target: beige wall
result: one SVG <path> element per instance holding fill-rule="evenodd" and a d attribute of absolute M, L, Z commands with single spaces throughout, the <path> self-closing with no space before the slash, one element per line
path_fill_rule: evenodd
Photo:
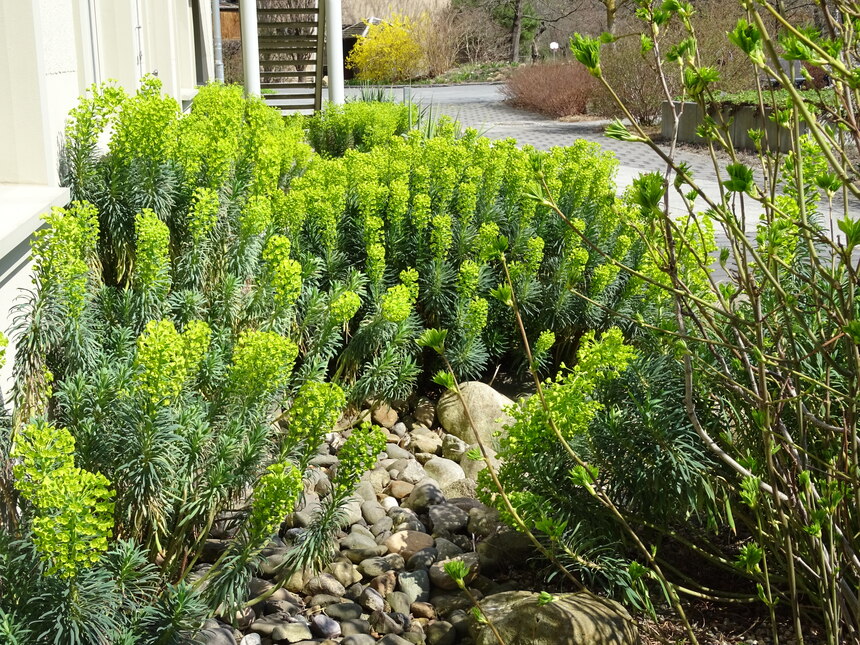
<path fill-rule="evenodd" d="M 115 79 L 129 91 L 135 91 L 141 75 L 157 71 L 166 92 L 179 100 L 190 100 L 198 83 L 208 81 L 213 75 L 211 20 L 211 3 L 207 0 L 0 0 L 0 151 L 0 182 L 55 186 L 58 144 L 67 113 L 90 84 Z"/>

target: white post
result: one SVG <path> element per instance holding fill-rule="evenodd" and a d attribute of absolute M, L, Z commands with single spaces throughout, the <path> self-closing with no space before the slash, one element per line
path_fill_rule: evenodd
<path fill-rule="evenodd" d="M 341 0 L 326 0 L 326 42 L 328 77 L 328 98 L 331 103 L 340 105 L 344 103 L 344 79 L 342 33 L 342 17 Z"/>
<path fill-rule="evenodd" d="M 240 11 L 241 37 L 246 95 L 261 96 L 260 81 L 260 66 L 256 0 L 240 0 Z"/>
<path fill-rule="evenodd" d="M 213 33 L 212 37 L 213 43 L 214 67 L 214 72 L 215 80 L 222 83 L 224 82 L 224 70 L 222 41 L 220 11 L 220 0 L 211 0 L 212 23 Z"/>

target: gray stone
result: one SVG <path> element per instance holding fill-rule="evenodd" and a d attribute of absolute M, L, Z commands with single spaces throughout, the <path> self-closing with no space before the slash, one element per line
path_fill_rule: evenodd
<path fill-rule="evenodd" d="M 385 452 L 391 459 L 398 460 L 402 459 L 407 460 L 412 458 L 411 453 L 407 450 L 403 448 L 398 445 L 392 443 L 388 443 L 385 448 Z"/>
<path fill-rule="evenodd" d="M 379 641 L 378 640 L 378 645 L 411 645 L 413 642 L 406 639 L 400 635 L 394 634 L 389 634 Z"/>
<path fill-rule="evenodd" d="M 410 437 L 409 449 L 414 453 L 426 453 L 435 454 L 442 448 L 442 440 L 439 435 L 422 426 L 414 427 Z"/>
<path fill-rule="evenodd" d="M 506 526 L 500 520 L 498 511 L 485 507 L 477 507 L 469 510 L 468 532 L 482 538 L 495 534 L 501 528 Z"/>
<path fill-rule="evenodd" d="M 415 406 L 412 412 L 413 417 L 417 423 L 429 428 L 433 427 L 436 415 L 435 410 L 435 403 L 426 397 L 420 397 Z"/>
<path fill-rule="evenodd" d="M 390 532 L 393 526 L 393 520 L 391 517 L 385 516 L 377 522 L 370 527 L 370 529 L 373 534 L 377 538 L 384 533 Z"/>
<path fill-rule="evenodd" d="M 361 503 L 361 510 L 364 520 L 371 526 L 386 516 L 386 510 L 375 500 L 366 500 Z"/>
<path fill-rule="evenodd" d="M 469 520 L 469 515 L 465 511 L 454 505 L 445 503 L 432 506 L 429 508 L 428 512 L 434 532 L 440 532 L 445 531 L 452 532 L 456 532 L 464 528 Z"/>
<path fill-rule="evenodd" d="M 353 530 L 347 537 L 343 538 L 340 542 L 342 549 L 374 549 L 378 546 L 374 537 L 365 535 L 363 532 Z"/>
<path fill-rule="evenodd" d="M 261 645 L 262 641 L 260 635 L 255 633 L 251 633 L 244 636 L 238 645 Z"/>
<path fill-rule="evenodd" d="M 352 619 L 358 619 L 363 612 L 361 606 L 356 603 L 348 602 L 341 603 L 330 605 L 325 608 L 325 613 L 332 618 L 341 621 Z"/>
<path fill-rule="evenodd" d="M 427 477 L 425 470 L 411 455 L 408 459 L 398 459 L 389 469 L 390 477 L 407 483 L 416 484 Z"/>
<path fill-rule="evenodd" d="M 431 620 L 437 616 L 433 605 L 428 602 L 413 602 L 410 606 L 410 613 L 417 618 L 424 618 Z"/>
<path fill-rule="evenodd" d="M 459 555 L 463 553 L 463 549 L 447 539 L 440 537 L 436 539 L 435 546 L 437 550 L 437 560 L 445 560 Z"/>
<path fill-rule="evenodd" d="M 328 564 L 325 569 L 325 572 L 330 574 L 345 588 L 361 579 L 361 574 L 355 568 L 352 562 L 346 559 L 339 559 Z"/>
<path fill-rule="evenodd" d="M 464 471 L 466 478 L 471 480 L 476 481 L 479 473 L 487 467 L 486 461 L 483 457 L 480 459 L 472 459 L 467 452 L 460 458 L 459 462 Z M 487 456 L 496 471 L 501 464 L 494 449 L 487 447 Z M 473 447 L 477 448 L 477 444 Z"/>
<path fill-rule="evenodd" d="M 418 569 L 426 569 L 434 563 L 438 556 L 437 548 L 431 547 L 419 551 L 409 558 L 406 564 L 406 568 L 411 571 Z"/>
<path fill-rule="evenodd" d="M 373 637 L 367 634 L 355 634 L 345 637 L 342 642 L 342 645 L 375 645 L 376 641 Z"/>
<path fill-rule="evenodd" d="M 440 457 L 434 457 L 424 464 L 424 469 L 428 476 L 436 480 L 440 488 L 445 486 L 455 481 L 465 478 L 465 473 L 462 467 L 454 461 Z"/>
<path fill-rule="evenodd" d="M 453 482 L 444 487 L 442 491 L 444 496 L 448 499 L 463 497 L 474 497 L 477 493 L 477 482 L 474 480 L 467 477 Z"/>
<path fill-rule="evenodd" d="M 430 601 L 440 616 L 448 616 L 453 612 L 459 610 L 471 611 L 474 605 L 473 600 L 465 593 L 461 591 L 444 591 L 432 594 Z M 480 599 L 480 593 L 472 591 L 476 598 Z"/>
<path fill-rule="evenodd" d="M 430 578 L 427 570 L 421 569 L 408 572 L 402 572 L 398 574 L 398 583 L 399 589 L 410 599 L 410 604 L 414 602 L 426 602 L 429 600 L 430 586 Z"/>
<path fill-rule="evenodd" d="M 363 590 L 358 600 L 359 605 L 368 612 L 383 611 L 385 607 L 385 599 L 374 589 L 368 587 Z"/>
<path fill-rule="evenodd" d="M 311 622 L 312 630 L 314 631 L 320 636 L 324 638 L 333 638 L 341 635 L 341 627 L 336 621 L 324 614 L 318 614 L 312 617 Z"/>
<path fill-rule="evenodd" d="M 442 456 L 445 458 L 458 462 L 458 463 L 468 449 L 468 444 L 455 435 L 449 434 L 445 434 L 442 438 Z"/>
<path fill-rule="evenodd" d="M 405 568 L 405 562 L 403 558 L 396 554 L 390 554 L 384 557 L 375 557 L 364 560 L 359 564 L 359 571 L 366 577 L 373 578 L 389 571 L 397 571 Z"/>
<path fill-rule="evenodd" d="M 341 521 L 341 527 L 348 527 L 363 521 L 363 516 L 359 498 L 353 496 L 343 507 L 343 518 Z"/>
<path fill-rule="evenodd" d="M 541 605 L 538 600 L 538 594 L 524 591 L 515 591 L 491 595 L 483 599 L 481 603 L 485 615 L 492 622 L 508 645 L 634 645 L 639 643 L 638 629 L 635 621 L 619 603 L 587 593 L 559 594 L 554 601 Z M 471 629 L 476 645 L 496 645 L 497 641 L 491 630 L 474 622 Z"/>
<path fill-rule="evenodd" d="M 203 645 L 235 645 L 236 642 L 233 636 L 232 630 L 224 627 L 219 627 L 217 628 L 208 628 L 203 630 L 198 634 L 199 642 Z"/>
<path fill-rule="evenodd" d="M 301 610 L 302 602 L 293 602 L 283 599 L 278 599 L 268 598 L 263 605 L 263 614 L 265 615 L 278 614 L 292 616 L 298 614 Z"/>
<path fill-rule="evenodd" d="M 396 588 L 396 575 L 394 571 L 389 571 L 372 579 L 368 585 L 368 587 L 376 591 L 384 598 Z"/>
<path fill-rule="evenodd" d="M 410 607 L 411 603 L 409 597 L 404 592 L 398 591 L 393 591 L 386 595 L 386 600 L 392 611 L 408 615 L 410 612 Z"/>
<path fill-rule="evenodd" d="M 437 587 L 441 589 L 452 590 L 457 588 L 455 581 L 445 572 L 444 567 L 445 563 L 454 560 L 462 562 L 467 566 L 468 572 L 464 579 L 467 585 L 471 583 L 478 575 L 480 571 L 479 557 L 477 553 L 470 552 L 442 561 L 438 561 L 431 566 L 428 571 L 431 582 Z"/>
<path fill-rule="evenodd" d="M 368 621 L 360 618 L 353 619 L 346 619 L 340 622 L 342 636 L 347 636 L 361 634 L 369 634 L 371 630 L 371 627 Z"/>
<path fill-rule="evenodd" d="M 460 385 L 460 392 L 468 408 L 480 440 L 488 447 L 494 447 L 497 441 L 496 434 L 504 432 L 504 425 L 513 423 L 512 417 L 503 411 L 507 407 L 513 405 L 513 401 L 484 383 L 473 381 Z M 460 399 L 456 393 L 446 392 L 440 399 L 435 410 L 441 424 L 447 432 L 454 435 L 469 444 L 476 443 L 475 435 Z"/>
<path fill-rule="evenodd" d="M 408 430 L 406 424 L 401 421 L 397 421 L 391 429 L 394 434 L 401 438 L 407 434 Z"/>
<path fill-rule="evenodd" d="M 328 594 L 318 594 L 309 598 L 307 605 L 311 607 L 317 606 L 320 607 L 325 607 L 332 604 L 336 604 L 342 602 L 343 598 L 340 596 L 335 596 Z"/>
<path fill-rule="evenodd" d="M 285 641 L 288 643 L 298 643 L 299 641 L 312 639 L 313 637 L 308 625 L 301 623 L 287 623 L 276 626 L 271 635 L 274 641 Z"/>
<path fill-rule="evenodd" d="M 352 562 L 357 564 L 367 559 L 383 555 L 387 552 L 387 548 L 382 545 L 376 545 L 375 543 L 373 547 L 363 548 L 358 548 L 346 549 L 341 552 L 341 555 L 347 558 Z"/>
<path fill-rule="evenodd" d="M 406 507 L 419 512 L 422 512 L 432 505 L 445 502 L 445 498 L 437 482 L 430 479 L 423 479 L 413 490 L 403 504 Z"/>
<path fill-rule="evenodd" d="M 309 580 L 304 587 L 303 592 L 308 595 L 326 594 L 337 597 L 342 597 L 345 593 L 345 586 L 329 573 L 325 573 L 314 577 Z"/>
<path fill-rule="evenodd" d="M 480 558 L 482 571 L 491 572 L 510 564 L 524 561 L 533 554 L 535 548 L 528 536 L 522 533 L 510 530 L 503 530 L 478 543 L 476 550 Z"/>
<path fill-rule="evenodd" d="M 289 615 L 282 613 L 278 613 L 261 617 L 254 621 L 250 628 L 254 633 L 257 633 L 263 636 L 271 636 L 275 628 L 286 623 L 289 618 Z"/>
<path fill-rule="evenodd" d="M 335 465 L 338 463 L 338 459 L 336 456 L 327 454 L 318 454 L 309 461 L 310 465 L 321 467 L 330 467 Z"/>
<path fill-rule="evenodd" d="M 366 472 L 363 476 L 363 479 L 367 480 L 371 485 L 376 496 L 382 495 L 384 490 L 389 484 L 391 480 L 391 477 L 387 469 L 379 467 Z"/>
<path fill-rule="evenodd" d="M 457 633 L 453 625 L 446 621 L 436 621 L 426 627 L 425 632 L 428 645 L 455 645 L 457 638 Z"/>
<path fill-rule="evenodd" d="M 373 630 L 380 634 L 401 634 L 404 630 L 404 625 L 390 614 L 380 610 L 372 612 L 368 620 Z"/>

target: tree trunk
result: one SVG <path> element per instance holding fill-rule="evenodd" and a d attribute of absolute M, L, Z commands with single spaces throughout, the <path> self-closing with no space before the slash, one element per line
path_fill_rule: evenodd
<path fill-rule="evenodd" d="M 511 34 L 511 61 L 515 63 L 519 62 L 520 46 L 520 40 L 522 28 L 523 0 L 515 0 L 514 7 L 514 13 Z"/>

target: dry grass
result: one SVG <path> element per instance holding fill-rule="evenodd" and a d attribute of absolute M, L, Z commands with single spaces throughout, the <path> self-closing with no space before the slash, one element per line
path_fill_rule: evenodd
<path fill-rule="evenodd" d="M 408 16 L 415 19 L 425 13 L 432 14 L 450 7 L 450 0 L 344 0 L 342 4 L 343 16 L 343 21 L 345 25 L 359 22 L 370 17 L 384 18 L 394 13 Z"/>
<path fill-rule="evenodd" d="M 585 113 L 587 105 L 597 88 L 596 80 L 579 63 L 559 62 L 524 66 L 517 69 L 512 73 L 504 87 L 503 91 L 511 105 L 555 117 L 561 117 Z"/>

